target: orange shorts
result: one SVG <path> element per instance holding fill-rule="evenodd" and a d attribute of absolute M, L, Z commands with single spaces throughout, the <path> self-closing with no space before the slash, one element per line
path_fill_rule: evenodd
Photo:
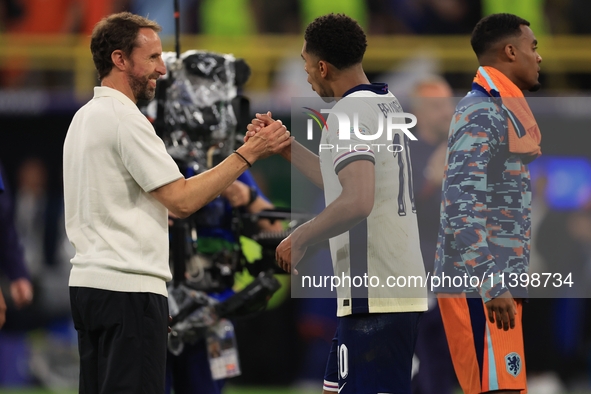
<path fill-rule="evenodd" d="M 505 331 L 497 328 L 496 323 L 490 323 L 487 314 L 483 301 L 479 298 L 467 298 L 464 294 L 449 298 L 440 293 L 438 300 L 444 326 L 455 371 L 464 394 L 476 394 L 499 390 L 520 390 L 522 394 L 527 393 L 523 338 L 522 329 L 522 300 L 516 300 L 517 306 L 517 314 L 515 318 L 515 328 Z"/>

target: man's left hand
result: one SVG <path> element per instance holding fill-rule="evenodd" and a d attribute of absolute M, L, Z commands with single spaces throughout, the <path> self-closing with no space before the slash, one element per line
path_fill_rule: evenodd
<path fill-rule="evenodd" d="M 515 328 L 515 317 L 517 313 L 517 306 L 510 292 L 507 291 L 500 296 L 485 303 L 485 306 L 487 310 L 489 321 L 494 324 L 496 322 L 498 329 L 502 329 L 505 331 Z"/>
<path fill-rule="evenodd" d="M 19 309 L 30 304 L 33 299 L 33 289 L 31 284 L 29 280 L 25 278 L 20 278 L 16 280 L 11 282 L 10 286 L 10 290 L 11 296 L 17 309 Z"/>

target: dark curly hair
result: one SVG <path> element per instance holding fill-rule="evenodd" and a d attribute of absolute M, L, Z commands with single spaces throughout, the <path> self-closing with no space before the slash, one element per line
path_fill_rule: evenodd
<path fill-rule="evenodd" d="M 353 19 L 343 14 L 335 14 L 331 13 L 317 18 L 307 26 L 305 33 L 306 48 L 306 52 L 314 55 L 340 69 L 345 69 L 362 61 L 367 45 L 366 35 L 360 25 Z"/>
<path fill-rule="evenodd" d="M 494 44 L 508 37 L 515 36 L 520 36 L 522 33 L 520 29 L 521 25 L 530 26 L 529 22 L 518 16 L 506 13 L 498 13 L 489 15 L 480 20 L 475 27 L 472 33 L 471 40 L 471 44 L 474 51 L 478 58 L 479 58 L 492 48 Z"/>
<path fill-rule="evenodd" d="M 138 33 L 141 28 L 149 28 L 158 33 L 163 29 L 155 22 L 143 17 L 126 12 L 121 12 L 104 18 L 96 24 L 93 30 L 91 38 L 91 51 L 94 63 L 99 75 L 100 81 L 111 72 L 113 65 L 111 54 L 116 50 L 120 50 L 128 57 L 137 45 L 137 41 Z"/>

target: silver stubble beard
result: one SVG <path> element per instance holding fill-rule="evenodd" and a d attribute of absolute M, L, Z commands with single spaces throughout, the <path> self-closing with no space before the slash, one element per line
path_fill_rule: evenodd
<path fill-rule="evenodd" d="M 137 77 L 129 73 L 130 86 L 136 100 L 144 100 L 151 101 L 155 96 L 155 89 L 151 86 L 149 77 Z"/>

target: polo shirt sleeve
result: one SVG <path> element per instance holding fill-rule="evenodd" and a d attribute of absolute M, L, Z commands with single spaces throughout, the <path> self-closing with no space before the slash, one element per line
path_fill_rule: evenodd
<path fill-rule="evenodd" d="M 163 141 L 157 135 L 153 127 L 143 114 L 131 114 L 120 120 L 118 131 L 118 138 L 119 150 L 123 164 L 134 179 L 145 192 L 149 192 L 183 177 L 177 165 L 167 152 Z"/>

